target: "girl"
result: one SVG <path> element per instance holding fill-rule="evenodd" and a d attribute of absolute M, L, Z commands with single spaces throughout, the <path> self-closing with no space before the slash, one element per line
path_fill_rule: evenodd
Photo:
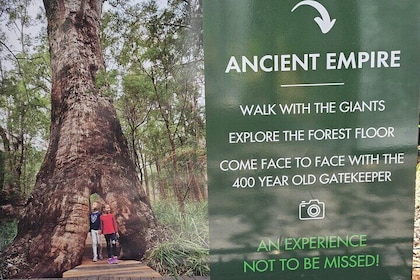
<path fill-rule="evenodd" d="M 90 229 L 92 241 L 93 259 L 95 263 L 98 259 L 102 259 L 102 255 L 101 236 L 101 224 L 100 220 L 101 212 L 99 212 L 100 207 L 99 203 L 95 201 L 95 202 L 92 203 L 92 210 L 90 214 Z"/>
<path fill-rule="evenodd" d="M 107 248 L 108 258 L 108 264 L 114 264 L 118 263 L 117 252 L 116 241 L 119 236 L 118 229 L 115 217 L 112 213 L 110 205 L 106 204 L 104 207 L 104 211 L 100 217 L 101 223 L 101 228 L 102 232 L 105 236 Z"/>

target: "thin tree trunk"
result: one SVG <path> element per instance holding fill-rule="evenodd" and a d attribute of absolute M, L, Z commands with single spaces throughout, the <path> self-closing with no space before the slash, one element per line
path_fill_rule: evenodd
<path fill-rule="evenodd" d="M 145 154 L 143 152 L 142 146 L 139 142 L 138 148 L 139 146 L 139 156 L 141 168 L 143 176 L 144 179 L 143 179 L 142 183 L 144 183 L 146 191 L 146 195 L 148 199 L 149 203 L 151 201 L 150 186 L 148 173 L 147 168 L 147 163 Z"/>
<path fill-rule="evenodd" d="M 165 124 L 166 132 L 171 149 L 170 152 L 170 157 L 172 165 L 172 175 L 173 181 L 172 181 L 174 193 L 177 200 L 179 204 L 181 212 L 184 213 L 185 209 L 185 203 L 184 198 L 182 192 L 181 186 L 178 169 L 178 165 L 176 153 L 176 147 L 175 140 L 170 127 L 170 123 L 168 115 L 162 105 L 162 101 L 159 92 L 155 83 L 153 85 L 155 94 L 157 97 L 157 103 L 159 108 L 160 114 L 163 119 Z M 167 86 L 166 82 L 166 91 L 168 91 Z"/>
<path fill-rule="evenodd" d="M 201 202 L 202 200 L 203 202 L 203 195 L 202 195 L 200 187 L 197 181 L 193 166 L 195 165 L 190 161 L 188 161 L 187 164 L 187 170 L 189 173 L 191 178 L 190 183 L 190 185 L 192 189 L 192 195 L 193 200 Z"/>
<path fill-rule="evenodd" d="M 99 27 L 102 0 L 44 0 L 48 24 L 52 73 L 52 88 L 51 129 L 49 147 L 33 190 L 27 203 L 23 217 L 19 223 L 17 236 L 13 244 L 1 255 L 3 276 L 7 278 L 61 277 L 63 272 L 72 268 L 81 263 L 88 229 L 89 196 L 93 193 L 97 193 L 109 203 L 115 212 L 121 235 L 122 258 L 140 259 L 158 233 L 158 227 L 146 197 L 141 187 L 124 138 L 111 100 L 101 96 L 101 90 L 95 87 L 95 76 L 104 66 L 99 38 Z"/>
<path fill-rule="evenodd" d="M 206 200 L 208 199 L 208 185 L 206 184 L 202 184 L 203 186 L 202 195 L 203 193 L 203 199 Z M 200 177 L 204 179 L 201 181 L 207 182 L 207 174 L 205 171 L 201 173 L 203 175 Z"/>
<path fill-rule="evenodd" d="M 167 197 L 166 191 L 164 185 L 165 187 L 165 185 L 162 178 L 161 166 L 158 159 L 156 159 L 155 162 L 156 169 L 158 180 L 157 179 L 159 186 L 161 200 L 162 199 L 164 200 L 168 198 Z"/>

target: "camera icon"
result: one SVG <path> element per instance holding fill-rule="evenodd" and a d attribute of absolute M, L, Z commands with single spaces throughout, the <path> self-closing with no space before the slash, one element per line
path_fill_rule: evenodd
<path fill-rule="evenodd" d="M 312 200 L 307 201 L 309 202 L 303 201 L 299 204 L 299 219 L 302 220 L 315 220 L 324 219 L 325 217 L 325 202 L 320 202 L 317 198 Z"/>

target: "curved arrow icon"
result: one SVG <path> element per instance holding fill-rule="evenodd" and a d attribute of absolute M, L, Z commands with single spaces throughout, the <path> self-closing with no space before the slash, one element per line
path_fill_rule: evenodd
<path fill-rule="evenodd" d="M 335 23 L 336 19 L 331 20 L 328 12 L 324 6 L 318 2 L 313 0 L 304 0 L 295 5 L 291 11 L 292 12 L 295 10 L 300 6 L 305 5 L 311 6 L 317 10 L 320 13 L 321 17 L 315 17 L 314 19 L 320 28 L 322 33 L 325 34 L 329 32 L 331 30 Z"/>

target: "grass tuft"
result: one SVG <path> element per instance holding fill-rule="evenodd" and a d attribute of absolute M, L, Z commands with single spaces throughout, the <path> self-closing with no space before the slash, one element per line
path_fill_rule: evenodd
<path fill-rule="evenodd" d="M 172 201 L 162 201 L 153 205 L 154 212 L 159 222 L 169 228 L 171 232 L 172 239 L 166 242 L 160 244 L 149 252 L 147 258 L 149 262 L 148 264 L 160 273 L 166 275 L 206 276 L 209 275 L 209 270 L 208 258 L 209 254 L 208 233 L 208 216 L 207 203 L 190 202 L 186 204 L 184 214 L 179 211 L 178 204 Z"/>

